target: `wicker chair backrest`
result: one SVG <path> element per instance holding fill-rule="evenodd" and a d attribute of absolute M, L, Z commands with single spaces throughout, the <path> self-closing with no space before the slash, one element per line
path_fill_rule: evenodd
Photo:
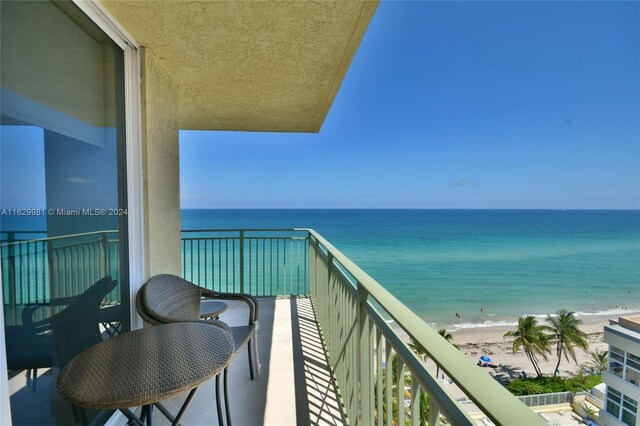
<path fill-rule="evenodd" d="M 200 289 L 195 285 L 177 276 L 166 274 L 153 276 L 145 285 L 142 291 L 143 304 L 147 312 L 158 320 L 166 323 L 182 321 L 196 320 L 200 320 Z"/>

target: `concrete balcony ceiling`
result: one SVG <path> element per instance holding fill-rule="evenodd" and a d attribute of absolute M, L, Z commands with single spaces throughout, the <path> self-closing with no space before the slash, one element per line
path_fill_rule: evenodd
<path fill-rule="evenodd" d="M 101 0 L 102 4 L 136 41 L 151 51 L 178 86 L 179 125 L 180 129 L 309 132 L 319 131 L 376 8 L 378 2 L 348 1 L 162 1 L 123 1 Z"/>

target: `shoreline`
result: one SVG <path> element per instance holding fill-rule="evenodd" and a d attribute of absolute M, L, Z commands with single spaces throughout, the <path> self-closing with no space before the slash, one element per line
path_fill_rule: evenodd
<path fill-rule="evenodd" d="M 500 365 L 497 369 L 486 369 L 491 375 L 501 380 L 511 380 L 516 378 L 521 371 L 525 371 L 529 377 L 536 377 L 533 367 L 521 348 L 515 355 L 512 350 L 512 338 L 503 338 L 507 331 L 514 330 L 514 326 L 501 325 L 492 327 L 474 328 L 465 328 L 450 332 L 453 337 L 452 343 L 456 344 L 464 354 L 475 363 L 481 355 L 487 355 Z M 581 328 L 587 335 L 589 346 L 589 351 L 600 350 L 606 350 L 608 346 L 603 340 L 604 326 L 608 324 L 610 320 L 617 320 L 619 316 L 636 315 L 640 314 L 638 311 L 625 311 L 626 314 L 582 316 L 578 318 L 583 321 Z M 563 357 L 559 368 L 561 376 L 566 377 L 575 375 L 580 372 L 580 365 L 589 361 L 589 354 L 577 348 L 576 353 L 577 363 L 569 362 Z M 540 358 L 540 367 L 544 375 L 552 375 L 557 361 L 553 348 L 547 360 Z M 545 323 L 544 318 L 538 318 L 539 323 Z"/>
<path fill-rule="evenodd" d="M 512 350 L 512 338 L 503 338 L 505 332 L 516 329 L 511 325 L 499 325 L 475 328 L 464 328 L 453 331 L 447 330 L 453 337 L 452 342 L 475 364 L 482 355 L 488 356 L 499 365 L 497 369 L 480 367 L 490 375 L 503 383 L 517 378 L 523 370 L 529 378 L 536 377 L 532 364 L 521 349 L 515 354 Z M 602 350 L 608 349 L 608 345 L 603 342 L 604 326 L 608 324 L 610 320 L 616 320 L 621 316 L 639 315 L 640 311 L 632 310 L 626 310 L 624 314 L 587 315 L 579 317 L 583 322 L 580 329 L 588 335 L 589 351 Z M 589 354 L 576 348 L 576 363 L 567 360 L 563 357 L 559 367 L 559 377 L 568 377 L 577 375 L 580 371 L 580 365 L 589 361 Z M 555 346 L 546 360 L 540 357 L 539 364 L 542 373 L 547 376 L 553 375 L 557 360 L 555 353 Z M 409 340 L 408 335 L 396 324 L 392 324 L 405 341 Z M 426 367 L 435 374 L 436 367 L 433 361 L 429 360 Z M 454 383 L 450 389 L 463 398 L 464 396 Z M 448 377 L 441 372 L 438 379 L 448 384 Z M 539 323 L 545 323 L 544 318 L 538 318 Z M 437 326 L 429 325 L 437 330 Z"/>
<path fill-rule="evenodd" d="M 519 316 L 507 317 L 503 316 L 497 319 L 488 319 L 480 320 L 476 317 L 462 322 L 444 322 L 425 321 L 432 327 L 436 329 L 446 328 L 449 333 L 459 332 L 465 335 L 467 330 L 480 330 L 499 328 L 514 328 L 517 324 L 518 318 L 530 315 L 535 317 L 539 323 L 544 322 L 547 316 L 555 313 L 545 314 L 534 314 L 526 313 Z M 610 319 L 616 319 L 621 316 L 640 315 L 640 306 L 634 306 L 630 307 L 622 305 L 616 305 L 616 307 L 600 311 L 592 312 L 574 311 L 576 318 L 582 321 L 585 326 L 592 324 L 599 324 L 605 322 Z"/>

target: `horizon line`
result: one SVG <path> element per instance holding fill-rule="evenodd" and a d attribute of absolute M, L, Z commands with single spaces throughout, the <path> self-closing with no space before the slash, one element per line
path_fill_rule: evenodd
<path fill-rule="evenodd" d="M 308 208 L 304 207 L 181 207 L 180 210 L 455 210 L 510 211 L 640 211 L 640 208 L 468 208 L 464 207 L 460 208 L 436 207 L 381 207 L 312 207 Z"/>

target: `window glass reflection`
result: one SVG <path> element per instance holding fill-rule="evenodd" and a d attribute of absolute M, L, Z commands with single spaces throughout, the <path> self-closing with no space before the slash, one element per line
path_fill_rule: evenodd
<path fill-rule="evenodd" d="M 77 414 L 56 392 L 55 382 L 59 370 L 77 353 L 128 328 L 128 306 L 121 305 L 128 300 L 126 209 L 124 161 L 123 90 L 123 52 L 71 2 L 39 2 L 1 1 L 1 18 L 0 211 L 3 309 L 13 424 L 49 424 L 74 423 Z M 95 411 L 86 413 L 98 422 L 109 414 Z"/>

